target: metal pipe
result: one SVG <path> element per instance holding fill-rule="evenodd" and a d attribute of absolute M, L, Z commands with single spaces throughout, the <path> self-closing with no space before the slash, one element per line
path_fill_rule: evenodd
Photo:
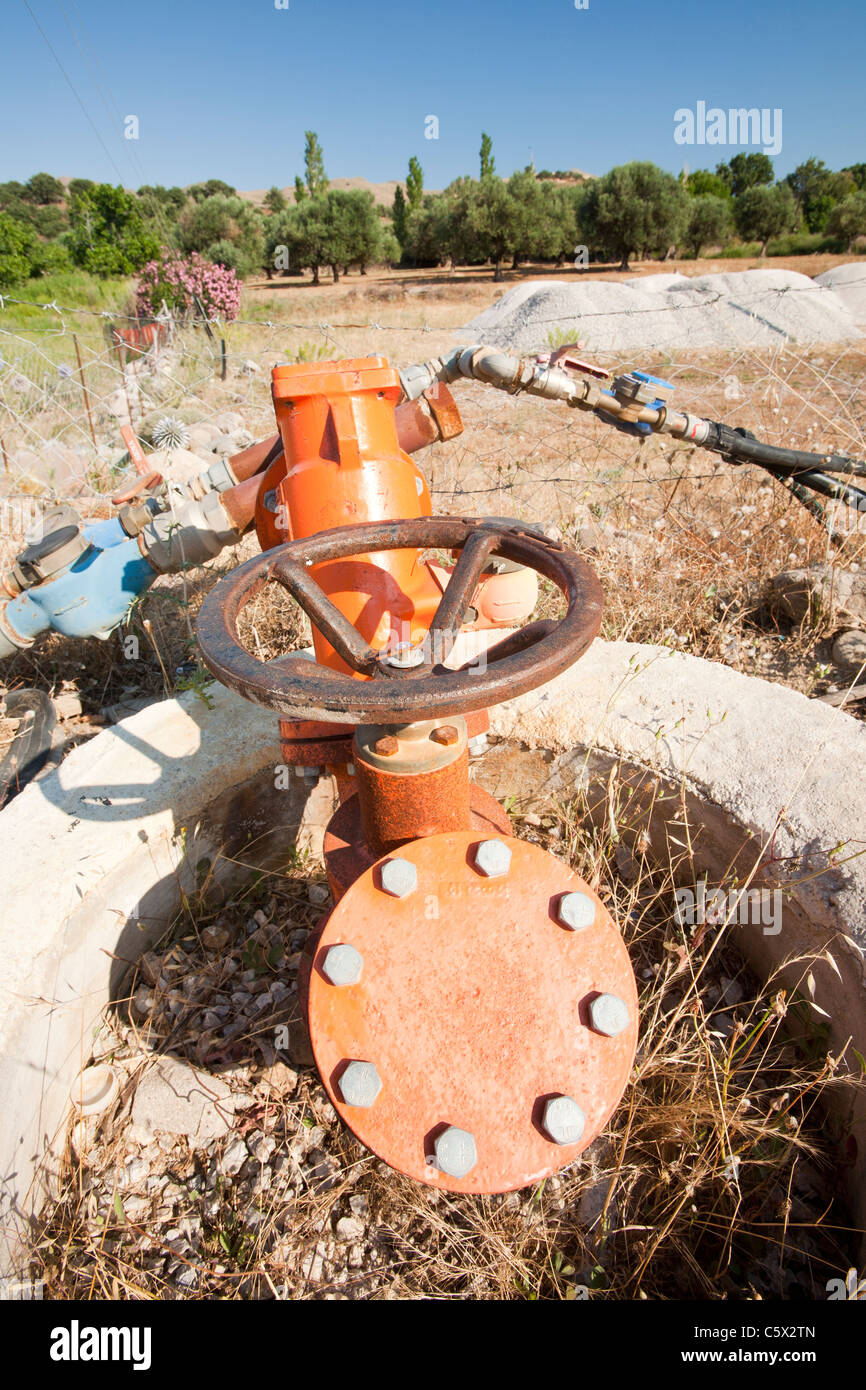
<path fill-rule="evenodd" d="M 400 375 L 405 395 L 409 401 L 419 398 L 435 381 L 450 383 L 463 377 L 476 380 L 513 394 L 524 393 L 564 402 L 570 406 L 612 416 L 620 416 L 627 405 L 606 391 L 595 381 L 573 376 L 561 368 L 512 356 L 499 349 L 481 345 L 456 349 L 446 356 L 406 368 Z M 628 402 L 628 420 L 647 424 L 655 431 L 701 443 L 709 436 L 710 423 L 686 412 L 675 412 L 666 407 L 657 408 L 646 405 L 635 411 L 633 402 Z"/>

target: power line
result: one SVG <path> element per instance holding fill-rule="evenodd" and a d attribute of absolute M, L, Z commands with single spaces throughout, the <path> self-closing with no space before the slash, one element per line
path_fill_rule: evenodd
<path fill-rule="evenodd" d="M 123 176 L 118 166 L 71 79 L 68 74 L 50 40 L 38 20 L 28 0 L 22 0 L 65 80 L 107 157 L 114 169 L 122 186 Z"/>

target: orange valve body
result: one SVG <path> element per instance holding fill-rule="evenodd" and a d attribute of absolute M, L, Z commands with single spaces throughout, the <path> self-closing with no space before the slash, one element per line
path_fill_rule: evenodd
<path fill-rule="evenodd" d="M 332 528 L 389 518 L 415 518 L 432 514 L 429 492 L 423 476 L 398 441 L 395 411 L 401 392 L 398 374 L 381 356 L 328 363 L 281 366 L 273 370 L 273 399 L 285 453 L 285 474 L 275 487 L 277 510 L 286 518 L 286 540 L 306 537 Z M 442 594 L 418 551 L 400 550 L 319 563 L 313 569 L 317 582 L 374 649 L 399 641 L 417 643 L 423 640 Z M 348 669 L 324 638 L 313 630 L 318 663 L 340 670 Z"/>

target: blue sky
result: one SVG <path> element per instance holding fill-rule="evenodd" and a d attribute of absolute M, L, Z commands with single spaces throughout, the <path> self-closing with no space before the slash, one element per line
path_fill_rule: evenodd
<path fill-rule="evenodd" d="M 682 147 L 674 142 L 674 112 L 704 102 L 710 107 L 781 108 L 784 138 L 775 165 L 779 177 L 812 153 L 834 167 L 866 160 L 866 11 L 863 0 L 716 0 L 662 0 L 654 5 L 631 0 L 591 0 L 584 11 L 571 0 L 294 0 L 231 0 L 3 0 L 0 18 L 3 70 L 0 92 L 0 179 L 23 178 L 38 170 L 119 182 L 181 184 L 218 176 L 243 190 L 289 184 L 301 169 L 305 128 L 318 131 L 329 176 L 363 176 L 375 182 L 403 176 L 410 155 L 420 157 L 427 187 L 441 187 L 460 173 L 477 173 L 481 130 L 492 135 L 497 172 L 506 175 L 534 159 L 538 169 L 578 167 L 597 174 L 628 159 L 650 159 L 669 169 L 708 167 L 736 152 L 731 146 Z M 139 140 L 123 139 L 123 117 L 138 116 Z M 438 118 L 439 139 L 425 139 L 425 117 Z M 62 75 L 33 15 L 60 59 L 76 94 Z"/>

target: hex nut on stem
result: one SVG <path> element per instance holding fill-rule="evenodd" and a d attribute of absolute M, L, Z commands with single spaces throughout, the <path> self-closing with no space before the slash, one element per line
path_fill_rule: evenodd
<path fill-rule="evenodd" d="M 614 994 L 604 993 L 593 999 L 589 1007 L 589 1014 L 591 1026 L 595 1032 L 610 1037 L 618 1036 L 629 1024 L 629 1010 L 624 1000 Z"/>
<path fill-rule="evenodd" d="M 430 735 L 430 739 L 440 745 L 448 747 L 456 745 L 460 739 L 459 730 L 453 725 L 442 725 L 433 730 Z"/>
<path fill-rule="evenodd" d="M 385 757 L 395 756 L 399 751 L 399 741 L 394 735 L 386 735 L 377 739 L 373 745 L 373 750 L 377 755 Z"/>
<path fill-rule="evenodd" d="M 435 1165 L 439 1171 L 449 1176 L 460 1179 L 468 1175 L 477 1162 L 477 1150 L 473 1134 L 454 1126 L 448 1126 L 434 1142 Z"/>
<path fill-rule="evenodd" d="M 501 840 L 487 840 L 479 843 L 475 848 L 473 859 L 474 867 L 485 876 L 490 878 L 502 876 L 508 873 L 512 856 L 510 848 Z"/>
<path fill-rule="evenodd" d="M 394 897 L 402 899 L 408 896 L 416 890 L 418 885 L 418 878 L 416 866 L 408 860 L 398 857 L 386 860 L 381 869 L 381 885 L 384 891 Z"/>
<path fill-rule="evenodd" d="M 349 986 L 359 982 L 363 971 L 363 958 L 354 947 L 347 943 L 332 946 L 326 953 L 322 966 L 323 973 L 333 986 Z"/>
<path fill-rule="evenodd" d="M 544 1110 L 542 1121 L 543 1127 L 549 1138 L 558 1145 L 566 1145 L 579 1142 L 585 1129 L 586 1117 L 581 1107 L 570 1096 L 560 1095 L 547 1100 Z"/>
<path fill-rule="evenodd" d="M 352 1060 L 341 1075 L 338 1086 L 345 1104 L 361 1108 L 368 1108 L 372 1106 L 382 1089 L 382 1082 L 374 1063 Z"/>
<path fill-rule="evenodd" d="M 581 931 L 592 925 L 595 919 L 596 911 L 596 904 L 589 895 L 580 891 L 573 891 L 562 894 L 558 904 L 556 915 L 560 924 L 570 931 Z"/>

